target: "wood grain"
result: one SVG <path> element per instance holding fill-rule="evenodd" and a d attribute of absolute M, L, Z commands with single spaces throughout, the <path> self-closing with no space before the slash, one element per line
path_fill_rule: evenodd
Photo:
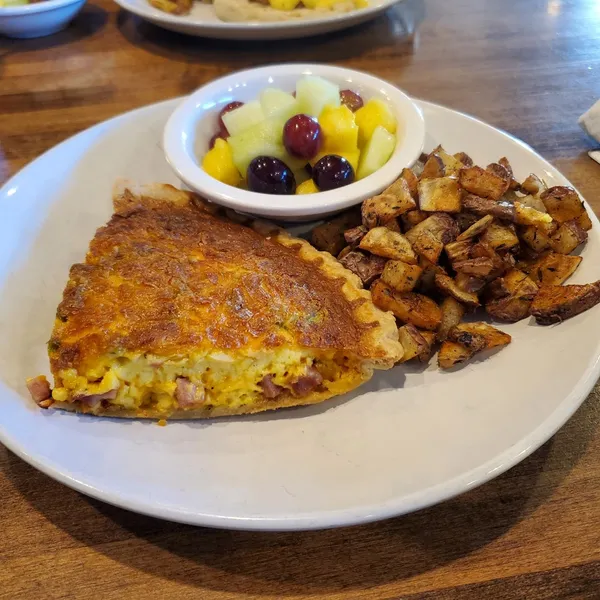
<path fill-rule="evenodd" d="M 539 600 L 600 599 L 600 391 L 598 387 L 570 422 L 547 444 L 514 469 L 482 487 L 443 504 L 409 516 L 366 526 L 321 532 L 273 534 L 215 531 L 167 523 L 130 513 L 87 498 L 51 480 L 5 450 L 0 448 L 0 524 L 0 598 L 189 599 L 268 599 Z M 405 88 L 411 94 L 471 113 L 522 138 L 561 169 L 600 213 L 600 167 L 585 155 L 595 145 L 577 126 L 576 118 L 600 96 L 600 6 L 596 0 L 410 0 L 373 23 L 338 34 L 286 43 L 237 43 L 194 39 L 160 30 L 124 12 L 107 0 L 91 0 L 67 31 L 48 38 L 26 41 L 0 40 L 0 181 L 70 135 L 126 110 L 190 92 L 203 83 L 235 69 L 281 61 L 325 61 L 370 71 Z"/>

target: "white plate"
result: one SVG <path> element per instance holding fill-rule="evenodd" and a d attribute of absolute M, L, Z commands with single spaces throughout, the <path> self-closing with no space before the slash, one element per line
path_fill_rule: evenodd
<path fill-rule="evenodd" d="M 123 8 L 163 28 L 177 32 L 195 36 L 219 39 L 246 40 L 256 40 L 260 41 L 299 38 L 337 31 L 372 20 L 392 6 L 404 0 L 371 0 L 368 8 L 346 13 L 315 19 L 298 20 L 275 23 L 237 23 L 225 22 L 218 19 L 211 5 L 196 1 L 189 15 L 182 16 L 170 15 L 151 6 L 147 0 L 114 0 Z"/>
<path fill-rule="evenodd" d="M 451 373 L 439 372 L 433 364 L 427 368 L 401 366 L 380 374 L 354 394 L 319 405 L 248 417 L 199 422 L 174 422 L 163 428 L 152 422 L 111 420 L 40 410 L 29 400 L 24 384 L 25 377 L 48 371 L 45 345 L 71 264 L 82 259 L 94 232 L 111 214 L 110 190 L 115 177 L 126 176 L 143 182 L 174 181 L 158 143 L 165 122 L 178 100 L 137 110 L 89 129 L 55 148 L 24 169 L 0 190 L 0 376 L 0 440 L 32 465 L 73 488 L 116 505 L 163 518 L 209 526 L 256 529 L 295 529 L 330 527 L 370 521 L 408 512 L 446 499 L 495 477 L 530 454 L 562 426 L 589 393 L 599 374 L 600 308 L 595 308 L 557 327 L 540 327 L 525 321 L 503 328 L 513 336 L 513 343 L 494 356 Z M 518 179 L 537 172 L 551 185 L 569 183 L 552 167 L 522 143 L 478 121 L 445 108 L 422 102 L 428 133 L 428 149 L 441 142 L 451 152 L 465 150 L 481 165 L 505 155 L 513 162 Z M 600 279 L 600 226 L 593 216 L 594 226 L 574 283 Z"/>

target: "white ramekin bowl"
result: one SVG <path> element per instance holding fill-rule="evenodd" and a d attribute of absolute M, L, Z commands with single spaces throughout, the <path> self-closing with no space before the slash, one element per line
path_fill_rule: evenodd
<path fill-rule="evenodd" d="M 182 101 L 165 126 L 163 144 L 167 160 L 183 182 L 206 199 L 241 212 L 287 221 L 307 221 L 333 214 L 379 193 L 396 179 L 403 168 L 411 166 L 418 158 L 423 148 L 425 136 L 424 119 L 418 107 L 405 93 L 383 80 L 361 72 L 327 65 L 285 64 L 237 72 L 207 84 Z M 315 75 L 357 92 L 366 100 L 376 96 L 387 101 L 392 108 L 398 122 L 397 145 L 389 161 L 374 174 L 350 185 L 334 190 L 304 195 L 272 195 L 255 193 L 223 184 L 206 173 L 201 166 L 202 157 L 207 152 L 209 140 L 217 130 L 217 115 L 222 107 L 234 100 L 246 102 L 257 99 L 263 88 L 272 87 L 293 91 L 297 80 L 306 75 Z"/>
<path fill-rule="evenodd" d="M 86 0 L 45 0 L 32 4 L 0 8 L 0 34 L 15 38 L 32 38 L 46 36 L 57 32 L 64 28 L 82 8 Z"/>

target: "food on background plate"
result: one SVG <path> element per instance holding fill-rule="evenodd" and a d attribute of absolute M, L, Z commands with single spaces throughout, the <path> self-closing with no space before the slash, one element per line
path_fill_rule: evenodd
<path fill-rule="evenodd" d="M 226 22 L 280 22 L 284 21 L 322 18 L 326 16 L 351 12 L 368 6 L 368 0 L 203 0 L 207 4 L 212 4 L 217 18 Z M 156 8 L 170 14 L 179 15 L 188 15 L 194 5 L 193 0 L 149 0 L 150 4 Z"/>
<path fill-rule="evenodd" d="M 73 265 L 48 347 L 54 389 L 42 375 L 26 382 L 38 405 L 97 415 L 160 418 L 198 418 L 234 415 L 320 402 L 353 389 L 369 379 L 375 369 L 388 369 L 403 356 L 393 317 L 375 307 L 357 277 L 342 267 L 330 254 L 317 251 L 304 240 L 294 239 L 276 227 L 230 213 L 235 222 L 195 195 L 160 183 L 138 187 L 123 182 L 114 192 L 114 216 L 94 236 L 84 263 Z"/>
<path fill-rule="evenodd" d="M 20 6 L 37 3 L 42 2 L 45 0 L 0 0 L 0 8 L 7 7 Z"/>
<path fill-rule="evenodd" d="M 600 302 L 600 281 L 584 285 L 562 285 L 577 269 L 583 258 L 571 254 L 585 241 L 593 223 L 576 191 L 566 186 L 549 187 L 533 173 L 521 183 L 516 182 L 510 162 L 504 158 L 483 168 L 475 165 L 466 153 L 449 154 L 440 145 L 410 169 L 404 169 L 398 180 L 380 194 L 362 203 L 362 224 L 350 223 L 342 215 L 315 228 L 312 233 L 312 242 L 317 248 L 331 252 L 370 289 L 374 304 L 395 314 L 404 351 L 402 362 L 413 360 L 427 361 L 439 344 L 438 366 L 446 370 L 465 362 L 480 352 L 504 347 L 511 342 L 510 336 L 485 322 L 463 322 L 468 314 L 482 308 L 495 321 L 511 323 L 533 316 L 540 325 L 558 323 L 581 313 Z"/>
<path fill-rule="evenodd" d="M 386 164 L 394 151 L 396 144 L 397 123 L 391 108 L 382 99 L 374 98 L 364 101 L 355 91 L 340 90 L 338 86 L 319 77 L 308 76 L 298 80 L 294 94 L 273 88 L 264 89 L 258 99 L 247 103 L 235 101 L 228 104 L 220 111 L 217 121 L 217 131 L 211 139 L 206 153 L 202 159 L 202 167 L 210 176 L 227 185 L 238 186 L 260 193 L 285 195 L 315 193 L 339 188 L 369 176 Z"/>

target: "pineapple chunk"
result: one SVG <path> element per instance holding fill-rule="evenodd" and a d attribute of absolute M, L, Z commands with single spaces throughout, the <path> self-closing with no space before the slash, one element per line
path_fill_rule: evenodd
<path fill-rule="evenodd" d="M 382 126 L 378 126 L 373 133 L 363 150 L 360 165 L 357 174 L 357 179 L 362 179 L 370 175 L 386 164 L 393 152 L 396 144 L 396 137 Z"/>
<path fill-rule="evenodd" d="M 395 134 L 397 127 L 396 120 L 392 111 L 387 103 L 379 99 L 375 98 L 370 100 L 361 108 L 355 114 L 356 122 L 359 128 L 359 134 L 358 138 L 359 148 L 363 148 L 371 138 L 378 126 L 384 127 L 391 134 Z"/>
<path fill-rule="evenodd" d="M 319 118 L 319 123 L 323 134 L 324 140 L 323 150 L 328 154 L 333 154 L 337 152 L 351 151 L 357 149 L 358 139 L 358 127 L 355 122 L 354 114 L 346 105 L 336 106 L 326 106 L 323 110 Z"/>
<path fill-rule="evenodd" d="M 316 185 L 312 179 L 309 179 L 297 186 L 296 190 L 296 194 L 302 194 L 300 195 L 307 194 L 318 193 L 319 191 Z"/>
<path fill-rule="evenodd" d="M 219 138 L 215 141 L 214 147 L 204 156 L 202 163 L 202 167 L 209 175 L 226 184 L 233 186 L 238 186 L 241 182 L 241 177 L 233 160 L 231 147 L 226 140 Z"/>
<path fill-rule="evenodd" d="M 341 103 L 339 92 L 339 87 L 319 77 L 311 76 L 307 76 L 297 81 L 296 92 L 296 96 L 299 112 L 317 118 L 318 118 L 326 105 L 339 106 Z"/>
<path fill-rule="evenodd" d="M 243 132 L 253 126 L 265 120 L 265 115 L 259 101 L 253 101 L 242 106 L 228 113 L 224 114 L 222 118 L 227 130 L 231 136 L 235 136 Z"/>

